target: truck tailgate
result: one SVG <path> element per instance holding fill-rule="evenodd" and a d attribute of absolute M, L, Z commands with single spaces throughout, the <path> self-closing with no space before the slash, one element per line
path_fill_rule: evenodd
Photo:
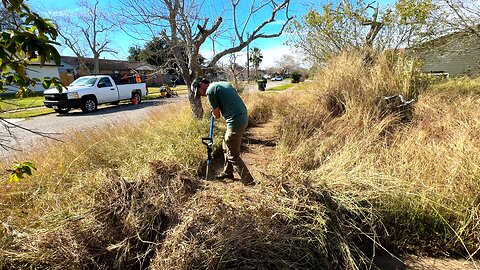
<path fill-rule="evenodd" d="M 132 96 L 132 92 L 137 89 L 139 90 L 142 96 L 143 96 L 147 93 L 145 93 L 146 85 L 145 83 L 139 83 L 137 84 L 131 84 L 117 85 L 118 90 L 119 94 L 119 99 L 123 100 L 124 99 L 130 99 Z"/>

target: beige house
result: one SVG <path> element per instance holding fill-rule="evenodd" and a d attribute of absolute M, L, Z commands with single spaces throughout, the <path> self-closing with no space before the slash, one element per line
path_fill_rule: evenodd
<path fill-rule="evenodd" d="M 420 45 L 416 50 L 418 55 L 423 59 L 423 71 L 429 73 L 446 73 L 450 76 L 456 76 L 469 75 L 478 76 L 480 72 L 480 38 L 473 34 L 462 32 L 455 32 Z"/>
<path fill-rule="evenodd" d="M 47 62 L 41 67 L 39 62 L 31 62 L 27 67 L 25 71 L 26 75 L 30 78 L 37 78 L 41 80 L 46 77 L 52 78 L 55 77 L 59 78 L 59 67 L 53 62 Z M 30 88 L 36 92 L 42 92 L 45 90 L 41 82 Z M 6 86 L 5 88 L 7 92 L 18 92 L 18 86 Z"/>
<path fill-rule="evenodd" d="M 149 64 L 140 62 L 130 62 L 122 60 L 99 59 L 99 64 L 100 74 L 102 74 L 121 77 L 126 74 L 129 75 L 140 73 L 146 82 L 148 86 L 161 85 L 166 79 L 164 74 L 158 70 L 158 68 Z M 60 78 L 62 82 L 68 85 L 70 83 L 75 79 L 81 76 L 92 75 L 94 68 L 94 58 L 84 58 L 80 59 L 74 56 L 62 56 L 62 67 L 59 68 Z"/>
<path fill-rule="evenodd" d="M 46 62 L 41 68 L 39 63 L 31 63 L 26 70 L 26 75 L 31 78 L 35 78 L 44 79 L 42 78 L 47 77 L 51 78 L 55 77 L 59 78 L 58 66 L 56 66 L 56 64 L 52 62 Z M 42 85 L 42 83 L 37 83 L 35 87 L 34 86 L 34 91 L 42 92 L 45 90 Z"/>

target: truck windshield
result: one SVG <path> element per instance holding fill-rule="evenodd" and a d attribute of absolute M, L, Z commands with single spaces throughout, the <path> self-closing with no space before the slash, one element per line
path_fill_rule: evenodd
<path fill-rule="evenodd" d="M 95 83 L 97 79 L 98 78 L 78 78 L 78 79 L 74 81 L 69 85 L 72 86 L 93 86 Z"/>

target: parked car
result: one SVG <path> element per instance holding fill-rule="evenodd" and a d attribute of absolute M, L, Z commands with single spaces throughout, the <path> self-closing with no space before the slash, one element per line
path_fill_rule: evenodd
<path fill-rule="evenodd" d="M 116 83 L 111 76 L 105 75 L 96 75 L 94 76 L 84 76 L 77 79 L 68 86 L 68 89 L 64 89 L 61 94 L 56 88 L 44 90 L 44 103 L 46 107 L 53 109 L 60 114 L 66 114 L 73 108 L 80 108 L 84 112 L 92 112 L 96 110 L 98 105 L 106 103 L 118 104 L 122 100 L 130 100 L 135 104 L 140 103 L 143 97 L 148 94 L 147 88 L 145 82 L 135 83 L 131 83 L 121 84 L 121 82 Z"/>
<path fill-rule="evenodd" d="M 270 80 L 273 81 L 282 81 L 283 79 L 283 77 L 279 76 L 275 76 L 277 77 L 274 77 Z"/>

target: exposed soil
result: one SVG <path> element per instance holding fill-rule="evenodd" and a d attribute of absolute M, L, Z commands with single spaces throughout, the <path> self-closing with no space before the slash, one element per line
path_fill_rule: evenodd
<path fill-rule="evenodd" d="M 260 175 L 268 175 L 268 164 L 274 156 L 275 152 L 276 141 L 274 128 L 271 122 L 266 124 L 248 129 L 242 145 L 242 158 L 252 173 L 254 177 Z M 480 265 L 479 261 L 474 262 L 460 259 L 421 257 L 413 255 L 398 257 L 383 254 L 377 256 L 373 261 L 379 269 L 390 270 L 402 270 L 406 269 L 419 270 L 468 270 L 479 269 Z M 221 155 L 217 155 L 218 160 L 214 163 L 218 164 L 223 162 Z M 215 172 L 221 171 L 221 164 L 216 166 Z"/>

